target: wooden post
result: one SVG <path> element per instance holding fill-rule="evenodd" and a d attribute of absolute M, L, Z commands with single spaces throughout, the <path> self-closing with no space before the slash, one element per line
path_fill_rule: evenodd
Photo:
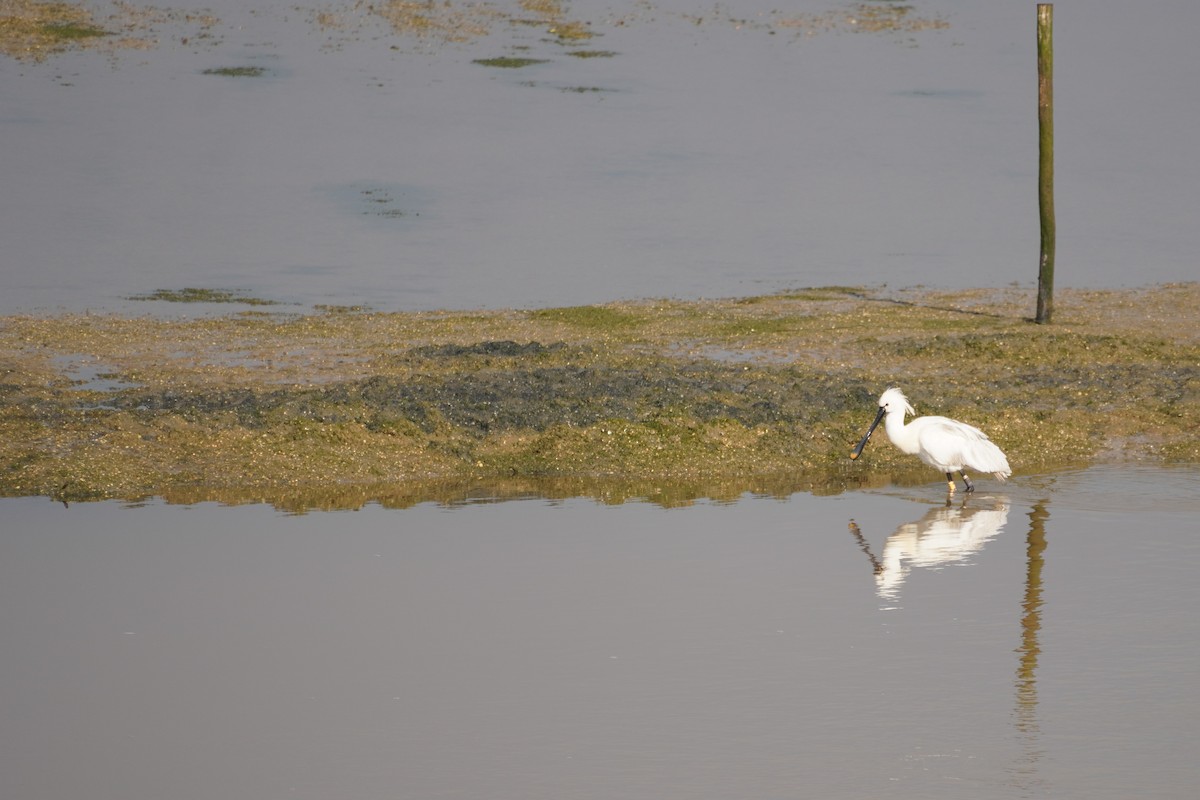
<path fill-rule="evenodd" d="M 1039 129 L 1039 181 L 1040 251 L 1036 323 L 1050 323 L 1053 310 L 1053 291 L 1055 248 L 1055 227 L 1053 181 L 1053 96 L 1052 87 L 1053 65 L 1053 4 L 1037 4 L 1038 117 Z"/>

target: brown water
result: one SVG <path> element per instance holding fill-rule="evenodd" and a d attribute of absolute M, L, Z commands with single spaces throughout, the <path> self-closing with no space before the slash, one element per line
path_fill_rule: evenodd
<path fill-rule="evenodd" d="M 0 796 L 31 799 L 496 798 L 1109 798 L 1190 796 L 1200 775 L 1194 752 L 1200 717 L 1198 589 L 1200 471 L 1107 467 L 980 484 L 979 494 L 946 506 L 940 480 L 920 488 L 696 503 L 684 508 L 538 500 L 287 515 L 263 506 L 78 504 L 66 509 L 43 498 L 0 499 Z"/>
<path fill-rule="evenodd" d="M 590 22 L 597 37 L 577 45 L 559 45 L 543 26 L 503 25 L 475 41 L 445 44 L 390 34 L 379 25 L 353 32 L 314 25 L 315 13 L 284 0 L 173 0 L 166 8 L 212 10 L 220 19 L 209 39 L 163 24 L 156 49 L 58 56 L 38 65 L 0 60 L 0 314 L 40 308 L 170 310 L 165 304 L 128 303 L 125 298 L 159 289 L 226 288 L 296 303 L 367 303 L 382 310 L 593 304 L 618 298 L 739 296 L 814 285 L 995 286 L 1034 281 L 1038 262 L 1035 3 L 947 0 L 913 3 L 909 16 L 948 23 L 943 29 L 856 34 L 845 20 L 857 6 L 840 0 L 799 0 L 781 7 L 750 0 L 703 4 L 669 0 L 577 0 L 561 3 L 569 20 Z M 1192 33 L 1200 27 L 1200 5 L 1190 0 L 1061 0 L 1055 4 L 1058 286 L 1106 287 L 1195 279 L 1200 239 L 1200 160 L 1194 157 L 1200 74 Z M 473 60 L 514 55 L 548 60 L 526 69 L 488 69 Z M 778 24 L 807 15 L 840 21 L 826 31 Z M 204 74 L 229 66 L 265 70 L 257 79 Z M 567 53 L 580 48 L 616 53 L 582 60 Z M 523 17 L 514 0 L 495 1 Z M 337 11 L 354 3 L 312 4 Z"/>

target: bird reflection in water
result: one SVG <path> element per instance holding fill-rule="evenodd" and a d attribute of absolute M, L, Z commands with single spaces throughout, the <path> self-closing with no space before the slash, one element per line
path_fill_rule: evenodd
<path fill-rule="evenodd" d="M 872 564 L 876 582 L 876 593 L 883 600 L 898 600 L 901 587 L 913 568 L 940 568 L 948 565 L 969 563 L 971 556 L 979 551 L 1002 530 L 1007 521 L 1009 505 L 1005 498 L 994 498 L 990 504 L 982 504 L 978 507 L 968 507 L 967 503 L 935 507 L 918 520 L 900 525 L 886 540 L 881 557 L 876 557 L 854 519 L 849 522 L 849 529 Z"/>

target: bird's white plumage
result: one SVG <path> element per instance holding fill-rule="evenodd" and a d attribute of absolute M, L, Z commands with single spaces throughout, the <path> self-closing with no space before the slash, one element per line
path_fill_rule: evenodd
<path fill-rule="evenodd" d="M 890 388 L 882 394 L 879 400 L 879 407 L 885 410 L 884 427 L 890 441 L 904 453 L 918 456 L 923 462 L 944 472 L 955 472 L 967 468 L 992 474 L 1002 481 L 1012 473 L 1004 454 L 981 430 L 965 423 L 939 416 L 918 417 L 905 424 L 907 414 L 915 414 L 915 410 L 899 388 Z"/>
<path fill-rule="evenodd" d="M 916 412 L 900 389 L 890 388 L 879 397 L 880 414 L 884 416 L 884 427 L 890 441 L 904 453 L 917 456 L 925 463 L 947 474 L 968 469 L 988 473 L 1002 481 L 1012 474 L 1005 454 L 980 430 L 966 423 L 940 416 L 917 417 L 905 425 L 905 417 Z"/>

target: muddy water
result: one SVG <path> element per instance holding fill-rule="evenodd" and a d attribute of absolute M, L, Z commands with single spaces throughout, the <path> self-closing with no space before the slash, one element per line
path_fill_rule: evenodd
<path fill-rule="evenodd" d="M 756 498 L 667 509 L 644 503 L 529 500 L 287 516 L 262 506 L 80 504 L 65 509 L 42 498 L 0 500 L 0 707 L 0 794 L 6 797 L 172 798 L 860 798 L 1183 797 L 1200 777 L 1193 749 L 1200 715 L 1198 588 L 1200 472 L 1123 467 L 1020 478 L 1004 487 L 983 480 L 978 495 L 946 507 L 940 484 L 820 497 Z"/>
<path fill-rule="evenodd" d="M 445 43 L 348 25 L 366 12 L 347 13 L 344 28 L 323 28 L 294 3 L 175 0 L 169 8 L 210 10 L 221 20 L 203 37 L 185 26 L 160 25 L 154 50 L 59 55 L 40 64 L 4 61 L 0 70 L 0 186 L 0 313 L 43 308 L 149 308 L 124 299 L 161 288 L 222 287 L 297 303 L 368 303 L 383 310 L 590 304 L 618 298 L 733 296 L 828 284 L 987 286 L 1034 281 L 1038 259 L 1034 3 L 938 0 L 914 4 L 909 15 L 948 27 L 873 33 L 852 32 L 853 3 L 807 0 L 780 8 L 749 0 L 700 5 L 678 1 L 575 0 L 561 5 L 570 21 L 586 21 L 598 36 L 581 44 L 560 45 L 543 26 L 503 24 L 471 42 Z M 1060 0 L 1056 5 L 1058 285 L 1121 286 L 1195 278 L 1200 161 L 1193 157 L 1200 66 L 1190 32 L 1200 26 L 1200 3 Z M 474 60 L 517 55 L 546 61 L 523 69 L 488 69 Z M 221 68 L 262 70 L 257 78 L 210 74 Z M 603 50 L 614 56 L 581 59 L 572 49 Z"/>

